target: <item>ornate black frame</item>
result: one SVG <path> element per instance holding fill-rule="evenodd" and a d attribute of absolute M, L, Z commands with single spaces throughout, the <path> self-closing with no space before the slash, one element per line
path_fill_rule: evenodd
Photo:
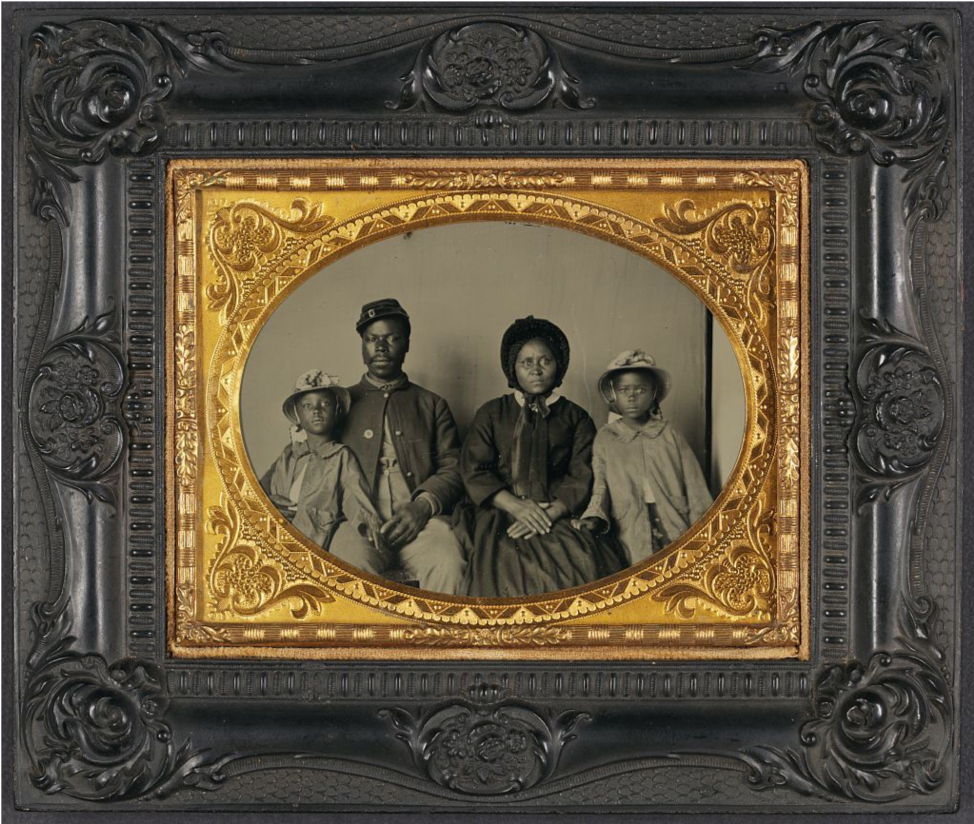
<path fill-rule="evenodd" d="M 900 8 L 894 13 L 730 11 L 653 13 L 627 8 L 468 8 L 282 11 L 266 16 L 205 7 L 189 14 L 111 7 L 103 15 L 25 7 L 6 16 L 22 56 L 16 141 L 14 339 L 17 754 L 14 791 L 20 808 L 58 810 L 317 809 L 340 810 L 951 811 L 959 796 L 959 544 L 960 461 L 959 22 L 957 12 Z M 157 485 L 164 461 L 164 170 L 168 157 L 250 155 L 469 155 L 798 157 L 810 164 L 812 213 L 812 474 L 812 657 L 810 662 L 408 663 L 171 660 L 165 657 L 164 499 Z M 459 51 L 466 55 L 466 73 L 450 69 Z"/>

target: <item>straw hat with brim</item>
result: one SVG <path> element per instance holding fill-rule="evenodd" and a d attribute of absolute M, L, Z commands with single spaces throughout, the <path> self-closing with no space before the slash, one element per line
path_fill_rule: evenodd
<path fill-rule="evenodd" d="M 283 410 L 285 415 L 294 425 L 298 425 L 298 418 L 296 408 L 296 403 L 299 398 L 312 391 L 325 390 L 332 392 L 340 408 L 343 417 L 348 414 L 351 404 L 351 398 L 348 390 L 343 387 L 337 377 L 326 373 L 321 370 L 312 370 L 299 376 L 291 393 L 285 400 L 283 404 Z"/>
<path fill-rule="evenodd" d="M 609 363 L 605 371 L 598 380 L 599 391 L 605 401 L 611 405 L 613 399 L 611 381 L 613 376 L 621 372 L 636 371 L 646 371 L 652 373 L 657 385 L 657 392 L 656 401 L 660 402 L 669 393 L 671 386 L 671 380 L 668 372 L 656 366 L 656 361 L 642 350 L 628 350 L 621 353 Z"/>

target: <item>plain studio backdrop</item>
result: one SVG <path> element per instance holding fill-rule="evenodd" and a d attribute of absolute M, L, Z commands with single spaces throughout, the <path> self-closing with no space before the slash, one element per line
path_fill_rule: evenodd
<path fill-rule="evenodd" d="M 504 331 L 514 319 L 531 314 L 551 320 L 564 330 L 572 348 L 569 369 L 560 392 L 590 412 L 598 427 L 606 422 L 609 410 L 597 391 L 597 380 L 610 360 L 625 349 L 643 348 L 672 376 L 672 390 L 661 406 L 665 417 L 687 438 L 717 492 L 736 462 L 743 438 L 745 409 L 741 375 L 732 348 L 719 323 L 708 336 L 708 310 L 681 282 L 653 263 L 621 247 L 566 229 L 519 223 L 480 222 L 440 226 L 390 238 L 355 251 L 310 277 L 275 310 L 257 337 L 246 364 L 241 389 L 242 432 L 255 473 L 261 476 L 289 442 L 289 424 L 280 408 L 299 375 L 314 368 L 338 376 L 345 386 L 359 381 L 364 371 L 355 323 L 364 303 L 385 297 L 397 298 L 412 318 L 412 339 L 404 367 L 411 380 L 444 397 L 454 413 L 462 439 L 478 406 L 509 391 L 500 364 L 500 341 Z M 710 418 L 708 431 L 707 372 L 710 376 Z"/>

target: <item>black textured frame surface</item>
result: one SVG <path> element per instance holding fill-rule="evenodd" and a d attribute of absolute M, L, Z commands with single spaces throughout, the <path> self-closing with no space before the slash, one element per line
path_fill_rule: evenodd
<path fill-rule="evenodd" d="M 113 6 L 4 11 L 5 171 L 13 176 L 3 300 L 16 324 L 5 338 L 10 424 L 3 432 L 13 463 L 9 495 L 8 660 L 5 742 L 17 757 L 5 759 L 18 807 L 51 811 L 323 810 L 497 812 L 951 812 L 960 798 L 960 596 L 962 396 L 960 14 L 944 8 L 752 10 L 495 7 L 276 10 Z M 408 663 L 178 661 L 165 658 L 164 500 L 157 483 L 164 461 L 164 171 L 167 158 L 233 156 L 466 156 L 802 158 L 811 171 L 812 388 L 812 654 L 810 662 Z M 458 52 L 479 58 L 478 71 L 449 72 Z M 513 52 L 518 71 L 498 76 Z"/>

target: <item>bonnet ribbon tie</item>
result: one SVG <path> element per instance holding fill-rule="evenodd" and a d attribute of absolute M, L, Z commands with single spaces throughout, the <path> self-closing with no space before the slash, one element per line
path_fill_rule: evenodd
<path fill-rule="evenodd" d="M 548 500 L 547 477 L 548 441 L 547 419 L 549 410 L 544 397 L 539 395 L 526 395 L 514 430 L 512 459 L 513 469 L 513 491 L 518 497 L 543 502 Z"/>

